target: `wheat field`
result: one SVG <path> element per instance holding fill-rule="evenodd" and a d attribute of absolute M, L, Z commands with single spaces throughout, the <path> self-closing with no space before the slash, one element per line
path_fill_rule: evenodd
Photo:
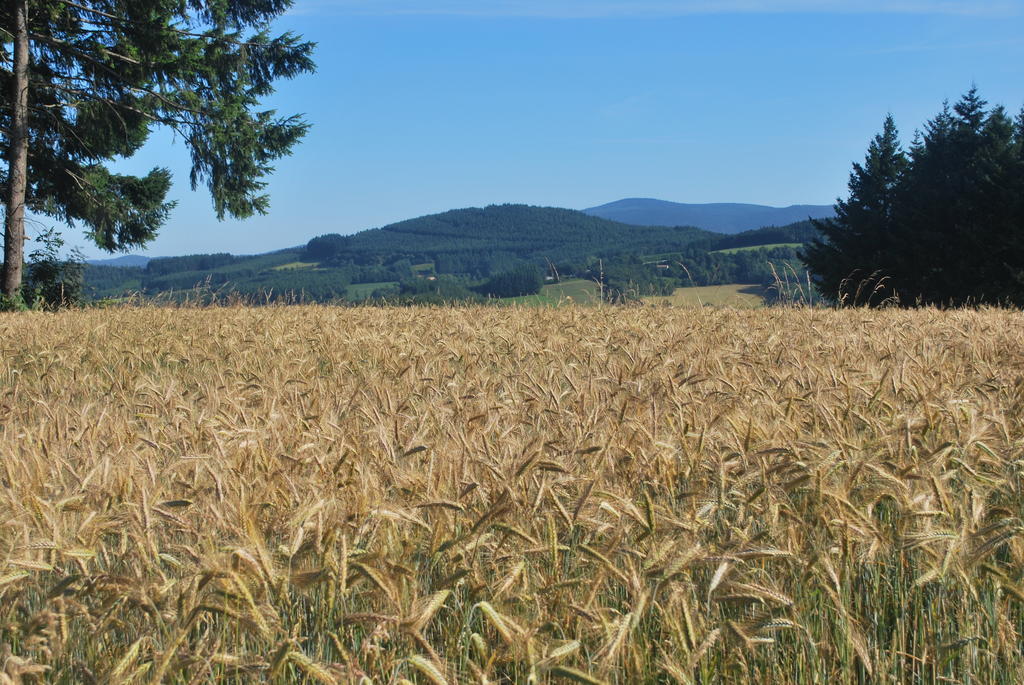
<path fill-rule="evenodd" d="M 1010 311 L 731 310 L 615 307 L 406 309 L 303 307 L 182 309 L 142 308 L 0 315 L 0 683 L 736 683 L 1018 683 L 1024 681 L 1024 429 L 1024 318 Z"/>

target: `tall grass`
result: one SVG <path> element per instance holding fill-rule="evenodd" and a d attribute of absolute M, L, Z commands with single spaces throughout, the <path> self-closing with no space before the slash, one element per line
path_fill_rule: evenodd
<path fill-rule="evenodd" d="M 271 308 L 118 309 L 0 316 L 0 682 L 109 683 L 163 682 L 456 683 L 537 682 L 1022 683 L 1024 448 L 1024 319 L 1012 312 L 785 309 L 751 311 L 607 308 Z"/>

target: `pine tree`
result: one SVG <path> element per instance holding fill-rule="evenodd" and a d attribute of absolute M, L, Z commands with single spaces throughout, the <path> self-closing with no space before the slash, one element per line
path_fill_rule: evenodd
<path fill-rule="evenodd" d="M 876 305 L 885 302 L 947 306 L 990 304 L 1024 304 L 1024 113 L 1014 122 L 1000 106 L 990 109 L 974 87 L 951 108 L 948 104 L 917 134 L 907 154 L 900 151 L 895 126 L 889 118 L 882 133 L 872 142 L 864 165 L 855 165 L 850 181 L 850 197 L 836 204 L 836 218 L 815 224 L 821 234 L 801 255 L 824 295 L 835 297 L 843 304 Z"/>
<path fill-rule="evenodd" d="M 1012 193 L 1015 199 L 1012 210 L 1013 220 L 1012 232 L 1009 237 L 1010 249 L 1019 255 L 1024 255 L 1024 107 L 1015 120 L 1013 145 L 1016 153 L 1016 157 L 1012 173 Z M 1024 291 L 1024 259 L 1009 267 L 1012 274 L 1013 281 L 1017 289 Z"/>
<path fill-rule="evenodd" d="M 1019 241 L 1019 198 L 1012 181 L 1018 164 L 1013 123 L 1001 106 L 986 111 L 987 104 L 973 87 L 951 110 L 948 106 L 925 127 L 925 132 L 910 150 L 910 165 L 901 202 L 898 251 L 901 256 L 900 285 L 904 299 L 943 306 L 968 304 L 1024 302 L 1013 275 L 1023 264 Z"/>
<path fill-rule="evenodd" d="M 272 37 L 269 23 L 290 7 L 291 0 L 9 0 L 0 7 L 0 27 L 13 50 L 7 60 L 11 70 L 0 70 L 0 142 L 7 151 L 8 169 L 0 176 L 6 207 L 2 293 L 14 297 L 22 284 L 25 209 L 71 224 L 81 224 L 98 247 L 111 252 L 141 245 L 152 239 L 174 206 L 165 199 L 172 179 L 163 167 L 139 177 L 112 173 L 107 164 L 138 152 L 154 128 L 167 126 L 179 134 L 191 153 L 191 187 L 208 186 L 218 218 L 243 218 L 268 211 L 269 199 L 263 191 L 274 160 L 286 155 L 308 129 L 302 118 L 259 109 L 260 100 L 273 92 L 273 81 L 312 71 L 312 44 L 290 33 Z"/>
<path fill-rule="evenodd" d="M 906 156 L 901 147 L 896 123 L 891 115 L 885 119 L 882 132 L 871 141 L 863 164 L 854 163 L 848 185 L 850 193 L 848 200 L 837 200 L 835 218 L 812 222 L 822 236 L 812 241 L 801 254 L 801 258 L 817 279 L 817 286 L 823 295 L 846 305 L 877 304 L 892 296 L 891 281 L 893 269 L 890 246 L 894 228 L 897 194 L 907 166 Z"/>

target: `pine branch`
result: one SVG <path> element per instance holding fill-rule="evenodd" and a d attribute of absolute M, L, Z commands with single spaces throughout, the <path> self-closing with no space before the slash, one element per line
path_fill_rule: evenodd
<path fill-rule="evenodd" d="M 177 119 L 170 117 L 160 117 L 131 105 L 104 97 L 88 93 L 82 90 L 68 87 L 56 83 L 36 81 L 44 88 L 52 88 L 68 94 L 80 96 L 84 99 L 80 103 L 60 102 L 53 105 L 39 105 L 45 107 L 67 107 L 76 108 L 80 105 L 93 102 L 104 104 L 114 110 L 127 131 L 127 126 L 116 110 L 119 109 L 135 113 L 153 122 L 168 126 L 180 133 L 185 134 L 177 127 L 182 126 L 196 126 L 196 122 L 185 119 Z"/>
<path fill-rule="evenodd" d="M 188 112 L 202 117 L 206 113 L 173 102 L 160 93 L 147 88 L 141 87 L 126 80 L 114 69 L 75 47 L 69 43 L 37 34 L 29 34 L 32 38 L 36 39 L 71 53 L 117 80 L 130 90 L 144 93 L 153 96 L 169 107 L 177 111 Z"/>
<path fill-rule="evenodd" d="M 71 0 L 57 0 L 67 6 L 76 8 L 89 13 L 113 20 L 121 25 L 146 25 L 142 22 L 132 21 L 89 7 L 82 5 Z M 166 28 L 177 35 L 196 38 L 209 39 L 216 37 L 208 33 L 199 33 L 178 29 L 172 26 L 167 26 Z M 255 47 L 264 47 L 265 44 L 234 40 L 225 36 L 218 35 L 216 40 L 222 40 L 236 46 Z"/>

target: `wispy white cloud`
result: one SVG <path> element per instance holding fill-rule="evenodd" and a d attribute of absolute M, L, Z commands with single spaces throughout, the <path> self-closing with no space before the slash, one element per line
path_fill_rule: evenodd
<path fill-rule="evenodd" d="M 699 14 L 754 13 L 881 13 L 1016 16 L 1024 14 L 1024 0 L 298 0 L 294 9 L 298 13 L 331 11 L 339 13 L 373 15 L 440 15 L 569 18 L 681 16 Z"/>

